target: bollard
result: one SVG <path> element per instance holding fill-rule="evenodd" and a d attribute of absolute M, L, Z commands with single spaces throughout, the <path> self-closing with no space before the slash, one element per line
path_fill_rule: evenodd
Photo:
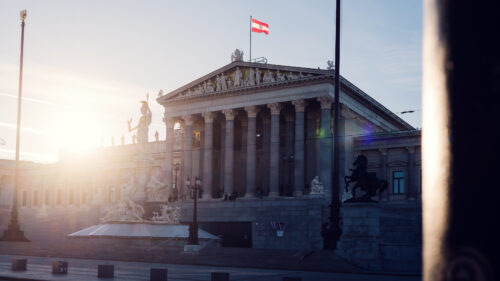
<path fill-rule="evenodd" d="M 211 281 L 229 281 L 229 273 L 227 272 L 212 272 L 211 275 Z"/>
<path fill-rule="evenodd" d="M 302 278 L 300 277 L 284 277 L 283 276 L 282 281 L 302 281 Z"/>
<path fill-rule="evenodd" d="M 52 273 L 55 274 L 67 274 L 68 272 L 68 262 L 62 261 L 54 261 L 52 264 Z"/>
<path fill-rule="evenodd" d="M 13 259 L 12 261 L 12 265 L 11 269 L 14 271 L 26 271 L 27 269 L 27 259 Z"/>
<path fill-rule="evenodd" d="M 166 268 L 151 268 L 150 271 L 150 281 L 167 281 L 168 279 L 168 269 Z"/>
<path fill-rule="evenodd" d="M 98 265 L 98 278 L 114 278 L 114 265 Z"/>

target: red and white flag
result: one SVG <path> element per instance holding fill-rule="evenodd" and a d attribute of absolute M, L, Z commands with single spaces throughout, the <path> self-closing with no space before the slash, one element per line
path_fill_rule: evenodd
<path fill-rule="evenodd" d="M 253 18 L 252 19 L 252 32 L 261 33 L 265 33 L 267 36 L 269 32 L 269 25 L 266 23 L 264 23 Z"/>

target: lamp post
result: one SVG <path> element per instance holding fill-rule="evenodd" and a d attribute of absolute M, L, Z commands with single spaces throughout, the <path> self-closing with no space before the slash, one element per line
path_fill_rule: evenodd
<path fill-rule="evenodd" d="M 178 196 L 179 192 L 177 181 L 178 177 L 178 172 L 180 169 L 180 164 L 178 163 L 177 162 L 174 166 L 175 175 L 174 180 L 173 188 L 172 188 L 174 193 L 173 200 L 173 201 L 177 201 Z"/>
<path fill-rule="evenodd" d="M 194 195 L 193 216 L 193 220 L 189 228 L 189 245 L 197 245 L 199 244 L 198 239 L 198 232 L 197 211 L 197 204 L 198 192 L 201 188 L 201 181 L 197 176 L 196 178 L 193 186 L 191 186 L 191 183 L 189 177 L 188 177 L 186 181 L 186 186 L 191 188 L 192 192 Z"/>
<path fill-rule="evenodd" d="M 13 205 L 11 213 L 11 219 L 9 224 L 3 235 L 0 239 L 0 241 L 10 241 L 29 242 L 29 240 L 25 237 L 23 232 L 20 227 L 18 220 L 18 208 L 17 204 L 19 184 L 19 161 L 20 139 L 20 130 L 21 112 L 22 90 L 23 59 L 24 35 L 25 20 L 27 16 L 27 11 L 23 9 L 20 13 L 22 31 L 21 36 L 20 68 L 19 77 L 18 111 L 17 118 L 17 125 L 16 146 L 14 180 L 14 184 Z"/>
<path fill-rule="evenodd" d="M 283 155 L 283 160 L 288 163 L 288 169 L 289 167 L 288 176 L 288 180 L 287 182 L 288 190 L 292 190 L 293 189 L 292 184 L 292 167 L 294 160 L 294 155 L 292 154 L 288 155 Z"/>

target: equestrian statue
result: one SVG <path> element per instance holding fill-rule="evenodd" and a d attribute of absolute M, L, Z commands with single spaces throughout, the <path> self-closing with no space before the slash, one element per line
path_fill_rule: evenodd
<path fill-rule="evenodd" d="M 377 178 L 375 172 L 367 172 L 367 166 L 368 162 L 365 155 L 358 155 L 356 159 L 353 163 L 354 169 L 350 169 L 352 172 L 350 176 L 345 176 L 344 178 L 346 186 L 346 192 L 348 192 L 349 184 L 355 181 L 355 183 L 351 190 L 352 194 L 352 198 L 345 201 L 345 203 L 354 202 L 377 202 L 371 199 L 374 195 L 380 195 L 388 186 L 387 180 L 381 180 Z M 359 188 L 366 193 L 360 197 L 356 198 L 356 190 Z"/>

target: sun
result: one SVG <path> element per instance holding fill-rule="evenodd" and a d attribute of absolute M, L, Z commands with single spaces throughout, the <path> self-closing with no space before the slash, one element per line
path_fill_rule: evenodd
<path fill-rule="evenodd" d="M 102 129 L 99 120 L 96 119 L 94 114 L 80 110 L 62 110 L 57 116 L 53 123 L 52 135 L 57 146 L 60 152 L 76 154 L 84 154 L 93 148 L 98 146 Z"/>

